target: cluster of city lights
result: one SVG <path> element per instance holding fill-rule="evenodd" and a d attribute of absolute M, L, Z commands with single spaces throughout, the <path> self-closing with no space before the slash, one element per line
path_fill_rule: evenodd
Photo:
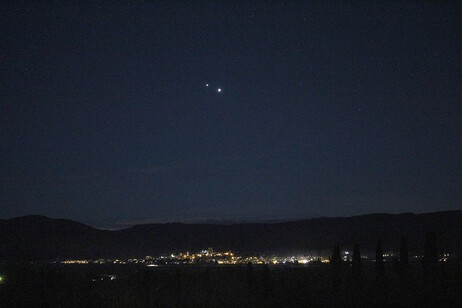
<path fill-rule="evenodd" d="M 154 256 L 147 256 L 143 258 L 130 258 L 125 260 L 117 259 L 78 260 L 69 260 L 61 261 L 62 264 L 103 264 L 107 263 L 114 264 L 140 264 L 152 267 L 167 265 L 207 264 L 216 265 L 245 265 L 250 263 L 255 264 L 265 264 L 276 265 L 297 264 L 304 265 L 315 262 L 320 263 L 329 263 L 329 257 L 314 256 L 261 256 L 251 255 L 241 256 L 231 251 L 214 251 L 211 247 L 194 253 L 188 252 L 173 253 L 166 255 Z"/>
<path fill-rule="evenodd" d="M 113 259 L 79 260 L 66 260 L 58 262 L 64 264 L 137 264 L 152 267 L 171 265 L 203 265 L 207 264 L 212 265 L 245 265 L 250 263 L 255 264 L 282 265 L 301 265 L 325 263 L 331 262 L 329 256 L 309 256 L 303 255 L 293 256 L 279 256 L 273 255 L 269 256 L 261 255 L 251 255 L 241 256 L 231 251 L 214 251 L 211 247 L 197 252 L 189 252 L 171 253 L 166 255 L 154 256 L 147 256 L 143 258 Z M 341 259 L 346 262 L 352 262 L 352 253 L 349 251 L 341 251 Z M 392 261 L 396 255 L 394 252 L 385 252 L 383 255 L 385 261 Z M 449 253 L 443 253 L 439 259 L 440 262 L 446 262 L 449 258 Z M 361 255 L 361 259 L 375 261 L 367 256 Z M 413 256 L 412 259 L 419 259 L 423 256 Z"/>

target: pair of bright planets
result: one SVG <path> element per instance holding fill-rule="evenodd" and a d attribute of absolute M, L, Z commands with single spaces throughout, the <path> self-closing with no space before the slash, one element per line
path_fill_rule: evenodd
<path fill-rule="evenodd" d="M 222 90 L 219 86 L 219 89 L 218 87 L 216 91 L 219 93 L 223 92 L 222 91 Z M 208 83 L 206 83 L 205 86 L 208 87 L 211 85 Z"/>

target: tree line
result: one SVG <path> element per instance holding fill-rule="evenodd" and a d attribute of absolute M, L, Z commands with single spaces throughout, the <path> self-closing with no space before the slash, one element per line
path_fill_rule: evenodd
<path fill-rule="evenodd" d="M 431 231 L 426 233 L 425 237 L 424 252 L 422 262 L 423 277 L 426 282 L 430 284 L 435 283 L 439 256 L 438 252 L 437 237 L 435 233 Z M 399 258 L 393 258 L 393 268 L 398 274 L 399 281 L 405 279 L 406 273 L 409 268 L 409 256 L 407 239 L 402 236 L 400 245 Z M 362 271 L 362 262 L 358 243 L 354 244 L 353 254 L 350 265 L 351 267 L 351 275 L 353 282 L 358 284 L 361 283 Z M 383 249 L 383 245 L 380 237 L 377 242 L 374 265 L 375 265 L 376 278 L 379 282 L 384 280 L 385 275 L 385 269 Z M 332 254 L 330 260 L 334 275 L 334 280 L 340 281 L 340 275 L 346 262 L 342 261 L 339 244 L 334 245 Z"/>

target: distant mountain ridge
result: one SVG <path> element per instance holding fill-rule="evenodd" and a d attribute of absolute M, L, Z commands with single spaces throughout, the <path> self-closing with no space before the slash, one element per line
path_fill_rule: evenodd
<path fill-rule="evenodd" d="M 75 221 L 63 219 L 53 219 L 43 216 L 24 216 L 0 221 L 0 259 L 49 259 L 116 257 L 120 258 L 131 257 L 139 257 L 175 251 L 193 251 L 208 247 L 219 249 L 230 249 L 243 253 L 290 253 L 329 249 L 337 242 L 345 249 L 350 249 L 355 242 L 359 243 L 363 251 L 374 250 L 377 239 L 381 237 L 385 251 L 398 250 L 401 236 L 405 236 L 408 240 L 410 251 L 422 252 L 425 232 L 432 230 L 438 235 L 440 249 L 462 255 L 462 210 L 441 212 L 418 214 L 407 213 L 399 214 L 370 214 L 348 217 L 324 217 L 285 222 L 260 223 L 212 224 L 164 223 L 136 225 L 126 229 L 113 231 L 97 229 Z"/>

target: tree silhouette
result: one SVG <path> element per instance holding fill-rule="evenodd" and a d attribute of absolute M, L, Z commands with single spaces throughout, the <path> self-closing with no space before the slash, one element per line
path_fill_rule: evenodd
<path fill-rule="evenodd" d="M 334 288 L 338 289 L 340 287 L 341 281 L 341 262 L 340 249 L 338 244 L 334 245 L 333 251 L 330 262 L 331 262 L 333 273 L 333 282 Z"/>
<path fill-rule="evenodd" d="M 353 252 L 352 267 L 353 279 L 357 282 L 359 282 L 361 277 L 361 259 L 359 245 L 356 243 L 355 243 Z"/>
<path fill-rule="evenodd" d="M 402 238 L 401 236 L 400 253 L 400 262 L 402 267 L 405 268 L 407 267 L 409 263 L 409 259 L 408 248 L 407 239 L 403 236 Z"/>
<path fill-rule="evenodd" d="M 438 252 L 436 234 L 431 231 L 426 233 L 425 240 L 424 250 L 423 265 L 424 275 L 425 279 L 433 279 L 436 269 L 438 260 Z"/>
<path fill-rule="evenodd" d="M 378 239 L 377 245 L 376 248 L 375 264 L 376 272 L 376 276 L 379 280 L 380 279 L 384 276 L 384 263 L 383 254 L 382 243 L 381 239 Z"/>
<path fill-rule="evenodd" d="M 340 249 L 338 244 L 337 244 L 335 245 L 334 246 L 333 251 L 330 262 L 334 270 L 334 271 L 338 271 L 340 269 L 341 263 Z"/>

